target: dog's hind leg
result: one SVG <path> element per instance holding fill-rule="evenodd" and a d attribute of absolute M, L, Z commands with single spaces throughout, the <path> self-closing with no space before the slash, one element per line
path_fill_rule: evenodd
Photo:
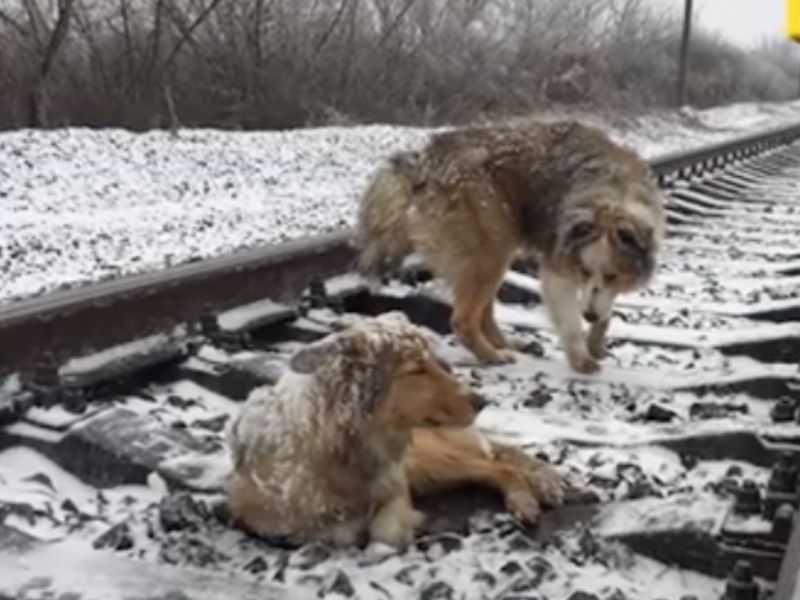
<path fill-rule="evenodd" d="M 586 374 L 594 373 L 600 370 L 600 365 L 591 355 L 587 347 L 586 337 L 583 331 L 583 326 L 576 285 L 569 279 L 546 268 L 541 268 L 542 291 L 543 297 L 554 326 L 562 342 L 570 364 L 575 371 Z"/>
<path fill-rule="evenodd" d="M 481 322 L 482 331 L 491 344 L 500 349 L 509 348 L 510 344 L 496 322 L 494 311 L 494 298 L 487 304 L 483 312 Z"/>
<path fill-rule="evenodd" d="M 416 429 L 405 459 L 406 472 L 412 492 L 418 495 L 424 495 L 471 484 L 484 485 L 500 492 L 503 496 L 508 510 L 518 519 L 531 523 L 536 521 L 541 511 L 541 504 L 557 505 L 562 502 L 561 480 L 557 472 L 544 462 L 526 456 L 519 450 L 520 456 L 513 455 L 513 449 L 491 443 L 492 454 L 488 455 L 475 432 L 468 429 Z"/>
<path fill-rule="evenodd" d="M 477 260 L 465 267 L 456 279 L 454 287 L 454 304 L 451 322 L 453 330 L 465 346 L 483 362 L 491 364 L 501 364 L 513 362 L 515 358 L 513 352 L 504 349 L 487 335 L 485 328 L 485 315 L 487 310 L 492 310 L 495 295 L 504 271 L 504 265 L 483 264 Z M 492 316 L 492 323 L 497 330 L 497 334 L 503 338 Z"/>
<path fill-rule="evenodd" d="M 482 318 L 482 329 L 486 337 L 496 348 L 503 349 L 522 350 L 525 346 L 524 340 L 504 334 L 497 323 L 495 316 L 495 303 L 496 299 L 491 300 L 484 310 Z"/>

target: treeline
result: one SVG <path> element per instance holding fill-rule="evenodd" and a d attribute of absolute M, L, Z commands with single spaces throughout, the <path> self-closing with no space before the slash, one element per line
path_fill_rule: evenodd
<path fill-rule="evenodd" d="M 681 26 L 679 14 L 658 11 L 646 0 L 8 0 L 0 5 L 0 128 L 31 126 L 120 126 L 135 129 L 187 126 L 239 128 L 284 128 L 331 123 L 366 122 L 437 124 L 521 114 L 556 104 L 631 112 L 674 105 Z M 687 100 L 698 107 L 743 100 L 783 100 L 798 97 L 800 70 L 794 46 L 779 41 L 751 51 L 742 50 L 699 28 L 693 32 Z"/>

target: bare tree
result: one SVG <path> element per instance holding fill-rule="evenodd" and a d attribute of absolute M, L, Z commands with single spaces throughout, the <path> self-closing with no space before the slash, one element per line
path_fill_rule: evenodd
<path fill-rule="evenodd" d="M 26 0 L 25 5 L 29 15 L 34 35 L 40 45 L 44 45 L 42 57 L 37 74 L 30 91 L 28 99 L 28 126 L 33 127 L 47 126 L 46 108 L 46 100 L 48 79 L 62 45 L 67 36 L 74 5 L 74 0 L 58 0 L 57 5 L 58 12 L 54 28 L 50 31 L 39 7 L 36 0 Z M 44 39 L 48 39 L 45 46 Z"/>

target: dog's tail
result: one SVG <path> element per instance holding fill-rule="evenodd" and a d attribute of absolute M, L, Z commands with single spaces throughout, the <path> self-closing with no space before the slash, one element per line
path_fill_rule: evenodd
<path fill-rule="evenodd" d="M 374 176 L 361 199 L 353 241 L 359 253 L 357 265 L 357 269 L 362 276 L 374 280 L 399 267 L 403 259 L 413 252 L 413 244 L 409 236 L 408 213 L 412 206 L 415 183 L 421 179 L 418 154 L 409 152 L 394 155 L 385 166 L 381 167 Z"/>

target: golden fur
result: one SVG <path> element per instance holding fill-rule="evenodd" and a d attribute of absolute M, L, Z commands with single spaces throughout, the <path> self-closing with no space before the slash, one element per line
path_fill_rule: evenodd
<path fill-rule="evenodd" d="M 291 368 L 275 386 L 255 389 L 227 432 L 234 468 L 228 483 L 228 501 L 233 516 L 246 529 L 269 538 L 282 538 L 296 544 L 318 539 L 345 546 L 373 539 L 401 548 L 410 542 L 423 516 L 413 508 L 411 493 L 425 494 L 466 483 L 480 483 L 503 492 L 508 507 L 518 518 L 536 521 L 541 503 L 555 504 L 561 501 L 560 477 L 549 466 L 514 449 L 487 442 L 471 425 L 485 401 L 453 376 L 447 364 L 435 356 L 427 333 L 409 322 L 402 314 L 394 312 L 362 321 L 302 349 L 290 361 Z"/>
<path fill-rule="evenodd" d="M 514 361 L 511 345 L 499 329 L 493 314 L 494 297 L 512 260 L 520 253 L 537 256 L 545 301 L 573 368 L 581 372 L 595 372 L 605 351 L 605 337 L 615 296 L 645 285 L 653 274 L 664 227 L 662 199 L 646 163 L 634 153 L 614 143 L 599 130 L 575 122 L 535 123 L 520 128 L 492 127 L 457 130 L 435 135 L 421 152 L 399 153 L 377 172 L 361 200 L 354 241 L 360 252 L 359 269 L 369 277 L 395 267 L 405 256 L 418 251 L 435 273 L 447 280 L 455 292 L 452 322 L 454 332 L 479 359 L 490 364 Z M 588 336 L 584 334 L 581 316 L 592 323 Z"/>

